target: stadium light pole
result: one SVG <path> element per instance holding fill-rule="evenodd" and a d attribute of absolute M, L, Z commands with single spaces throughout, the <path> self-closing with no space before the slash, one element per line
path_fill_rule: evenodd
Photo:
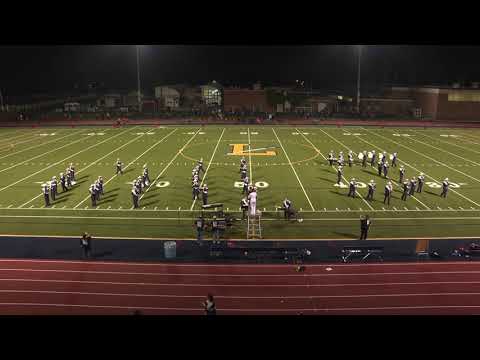
<path fill-rule="evenodd" d="M 138 45 L 136 45 L 137 65 L 137 100 L 138 104 L 139 112 L 142 112 L 141 95 L 140 75 L 140 46 Z"/>
<path fill-rule="evenodd" d="M 357 79 L 357 99 L 356 104 L 357 112 L 359 115 L 360 111 L 360 91 L 361 71 L 361 55 L 362 47 L 361 45 L 357 45 L 358 55 L 358 60 Z"/>

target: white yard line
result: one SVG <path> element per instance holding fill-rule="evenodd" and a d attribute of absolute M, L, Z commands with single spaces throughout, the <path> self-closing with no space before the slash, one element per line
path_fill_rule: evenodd
<path fill-rule="evenodd" d="M 22 144 L 39 140 L 41 140 L 41 139 L 35 136 L 31 137 L 33 138 L 29 138 L 26 140 L 15 142 L 8 144 L 4 144 L 0 145 L 0 153 L 3 153 L 8 151 L 11 150 L 12 146 L 14 146 Z M 8 157 L 10 155 L 9 153 Z"/>
<path fill-rule="evenodd" d="M 201 182 L 200 186 L 201 188 L 207 176 L 208 172 L 213 160 L 216 153 L 217 149 L 224 134 L 225 130 L 225 128 L 224 127 L 217 142 L 215 147 L 204 175 Z M 191 212 L 193 210 L 196 200 L 197 199 L 194 199 L 190 208 Z"/>
<path fill-rule="evenodd" d="M 96 160 L 89 165 L 79 170 L 77 173 L 78 174 L 82 173 L 85 170 L 94 165 L 99 161 L 105 158 L 124 147 L 137 140 L 143 136 L 145 136 L 145 134 L 138 136 L 124 144 L 118 147 L 107 154 Z M 42 196 L 42 194 L 40 194 L 30 200 L 19 206 L 19 208 L 21 208 Z"/>
<path fill-rule="evenodd" d="M 358 139 L 368 144 L 373 147 L 378 149 L 383 152 L 385 150 L 363 139 L 359 136 Z M 430 210 L 430 207 L 429 207 L 420 200 L 415 196 L 412 195 L 411 197 L 413 198 L 423 206 L 427 209 Z M 401 188 L 401 185 L 396 182 L 397 181 L 393 181 L 391 182 L 400 188 Z"/>
<path fill-rule="evenodd" d="M 463 175 L 475 181 L 480 182 L 480 180 L 467 174 L 463 172 L 453 168 L 444 163 L 441 162 L 429 156 L 424 154 L 417 151 L 412 148 L 407 148 L 410 150 L 423 156 L 424 157 L 429 159 L 433 161 L 438 164 L 450 169 Z M 408 138 L 410 139 L 418 142 L 427 146 L 429 146 L 441 151 L 446 152 L 458 157 L 460 157 L 454 154 L 444 150 L 425 143 L 414 139 L 412 138 Z M 384 136 L 376 134 L 375 132 L 365 129 L 364 130 L 372 133 L 378 136 L 385 138 Z M 392 140 L 389 140 L 393 142 L 398 143 Z M 401 145 L 404 147 L 406 146 Z"/>
<path fill-rule="evenodd" d="M 412 131 L 416 133 L 421 134 L 421 136 L 424 136 L 433 140 L 443 143 L 458 147 L 462 149 L 480 154 L 480 152 L 475 150 L 458 145 L 457 144 L 442 140 L 443 139 L 438 139 L 421 132 L 420 131 L 411 129 L 410 131 Z M 466 139 L 461 139 L 461 137 L 459 140 L 463 141 Z M 468 161 L 470 161 L 469 160 L 465 158 L 461 158 Z"/>
<path fill-rule="evenodd" d="M 48 154 L 54 152 L 78 142 L 85 140 L 86 139 L 81 138 L 76 141 L 69 143 L 57 148 L 55 148 L 49 151 L 45 152 L 42 153 L 38 155 L 23 161 L 19 163 L 15 163 L 15 164 L 9 167 L 0 170 L 0 173 L 11 169 L 28 162 Z M 56 140 L 58 140 L 62 139 L 66 137 L 74 135 L 75 134 L 71 134 L 58 139 Z M 82 131 L 77 134 L 80 134 L 85 131 L 82 130 Z M 89 130 L 84 130 L 87 131 Z"/>
<path fill-rule="evenodd" d="M 0 139 L 0 145 L 5 145 L 4 142 L 7 143 L 12 140 L 17 139 L 18 141 L 18 139 L 23 137 L 34 136 L 42 132 L 44 130 L 39 130 L 33 133 L 33 134 L 30 132 L 20 135 L 12 137 L 13 138 L 8 138 Z"/>
<path fill-rule="evenodd" d="M 123 170 L 126 170 L 130 165 L 134 163 L 140 158 L 152 149 L 162 142 L 171 135 L 178 129 L 176 128 L 166 135 L 161 139 L 155 143 L 145 151 L 129 163 Z M 73 209 L 75 209 L 82 204 L 91 197 L 88 194 L 81 202 L 76 205 Z M 108 180 L 104 183 L 104 186 L 108 185 L 107 184 L 118 176 L 118 174 L 115 174 Z M 107 209 L 101 209 L 104 210 L 109 210 Z M 98 209 L 94 209 L 92 210 L 96 210 Z"/>
<path fill-rule="evenodd" d="M 125 131 L 111 137 L 88 147 L 59 161 L 54 163 L 53 164 L 42 169 L 23 178 L 2 188 L 0 188 L 0 192 L 13 186 L 40 173 L 53 167 L 71 158 L 72 157 L 89 150 L 92 148 L 121 135 L 130 130 L 132 129 L 130 129 Z M 58 150 L 66 146 L 71 145 L 80 141 L 82 141 L 85 139 L 80 139 L 71 143 L 56 149 L 54 150 Z"/>
<path fill-rule="evenodd" d="M 417 151 L 410 147 L 408 147 L 402 144 L 390 139 L 386 137 L 370 131 L 366 129 L 362 128 L 364 130 L 370 132 L 375 135 L 382 138 L 394 143 L 407 149 L 418 154 L 428 158 L 436 162 L 439 162 L 434 159 L 427 156 Z M 451 188 L 449 190 L 468 201 L 480 207 L 480 204 L 465 196 L 455 190 Z M 435 182 L 441 185 L 441 181 L 436 180 L 435 178 L 429 175 L 424 171 L 423 172 L 424 174 Z M 409 164 L 403 160 L 401 160 L 401 162 L 420 173 L 421 171 Z M 399 161 L 400 163 L 400 158 Z"/>
<path fill-rule="evenodd" d="M 305 190 L 303 185 L 291 161 L 284 147 L 276 133 L 274 128 L 272 126 L 272 130 L 275 136 L 283 151 L 286 158 L 287 158 L 288 162 L 298 181 L 305 195 L 312 210 L 316 210 L 315 209 L 308 195 Z"/>
<path fill-rule="evenodd" d="M 248 144 L 249 154 L 248 152 L 249 158 L 249 162 L 250 174 L 249 172 L 250 178 L 250 183 L 254 184 L 253 183 L 253 173 L 252 169 L 251 154 L 251 140 L 249 128 L 247 128 L 248 138 Z"/>
<path fill-rule="evenodd" d="M 29 150 L 45 145 L 49 144 L 53 142 L 59 141 L 65 138 L 73 135 L 77 135 L 83 131 L 84 130 L 78 130 L 69 135 L 64 136 L 59 138 L 54 138 L 56 139 L 46 142 L 42 142 L 41 144 L 35 145 L 19 151 L 2 156 L 0 158 L 1 159 L 11 156 L 16 155 Z"/>
<path fill-rule="evenodd" d="M 350 150 L 346 145 L 340 142 L 331 136 L 326 132 L 320 128 L 318 129 L 338 143 L 343 147 L 348 150 Z M 375 210 L 374 209 L 368 201 L 356 190 L 356 192 L 359 196 L 367 205 L 371 210 Z M 350 182 L 342 175 L 342 177 L 347 184 Z M 324 155 L 320 153 L 325 160 L 327 160 L 327 159 Z M 301 132 L 297 130 L 297 132 L 301 133 L 301 135 L 305 137 Z M 335 170 L 335 168 L 332 164 L 332 168 L 334 168 Z"/>
<path fill-rule="evenodd" d="M 195 133 L 182 147 L 175 155 L 165 167 L 148 187 L 145 191 L 140 198 L 140 201 L 144 196 L 156 182 L 164 173 L 178 156 L 179 156 L 188 145 L 197 135 L 201 130 L 201 128 L 199 128 Z"/>
<path fill-rule="evenodd" d="M 424 145 L 449 154 L 458 158 L 472 163 L 476 165 L 480 166 L 480 163 L 473 161 L 446 150 L 435 146 L 424 142 L 420 140 L 410 137 L 409 140 L 412 140 L 416 142 L 420 143 Z M 459 172 L 463 174 L 463 173 L 459 171 Z M 476 180 L 480 182 L 480 180 Z"/>

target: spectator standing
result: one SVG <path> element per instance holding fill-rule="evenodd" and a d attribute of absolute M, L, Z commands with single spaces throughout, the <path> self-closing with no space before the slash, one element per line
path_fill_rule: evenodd
<path fill-rule="evenodd" d="M 207 300 L 203 303 L 204 309 L 206 315 L 216 315 L 216 309 L 215 302 L 213 296 L 214 295 L 208 294 L 207 296 Z"/>
<path fill-rule="evenodd" d="M 84 254 L 84 258 L 91 258 L 91 236 L 87 233 L 85 232 L 82 237 L 81 240 L 81 247 L 83 248 Z"/>

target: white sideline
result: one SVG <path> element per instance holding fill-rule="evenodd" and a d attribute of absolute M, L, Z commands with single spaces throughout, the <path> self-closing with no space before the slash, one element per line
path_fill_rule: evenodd
<path fill-rule="evenodd" d="M 303 185 L 300 180 L 296 171 L 292 163 L 289 158 L 287 153 L 276 133 L 274 128 L 272 126 L 272 130 L 274 134 L 284 153 L 284 154 L 288 161 L 290 166 L 292 169 L 304 193 L 313 211 L 315 211 L 315 209 L 312 203 L 311 202 L 309 197 L 305 190 Z"/>
<path fill-rule="evenodd" d="M 175 129 L 158 141 L 141 154 L 136 158 L 129 163 L 124 169 L 124 170 L 128 168 L 129 166 L 135 162 L 141 157 L 152 149 L 156 146 L 162 142 L 177 130 L 177 128 L 175 128 Z M 88 199 L 91 196 L 86 196 L 81 202 L 76 205 L 73 209 L 75 209 Z M 116 177 L 117 177 L 118 174 L 113 175 L 109 180 L 104 183 L 104 187 L 105 186 Z"/>

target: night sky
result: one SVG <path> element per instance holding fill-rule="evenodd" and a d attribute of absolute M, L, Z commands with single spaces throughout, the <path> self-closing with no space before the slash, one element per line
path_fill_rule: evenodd
<path fill-rule="evenodd" d="M 356 81 L 356 49 L 350 45 L 294 46 L 240 46 L 144 45 L 141 52 L 142 87 L 151 92 L 152 85 L 182 83 L 199 84 L 214 80 L 226 85 L 248 85 L 258 80 L 266 84 L 285 84 L 300 79 L 322 90 L 354 91 Z M 75 83 L 84 89 L 89 82 L 103 82 L 108 89 L 136 89 L 136 60 L 135 45 L 77 46 L 0 46 L 0 88 L 5 96 L 29 94 L 35 92 L 56 92 L 72 90 Z M 381 87 L 384 83 L 411 84 L 450 84 L 455 81 L 480 81 L 480 46 L 428 46 L 370 45 L 363 48 L 362 57 L 362 86 L 369 88 Z"/>

